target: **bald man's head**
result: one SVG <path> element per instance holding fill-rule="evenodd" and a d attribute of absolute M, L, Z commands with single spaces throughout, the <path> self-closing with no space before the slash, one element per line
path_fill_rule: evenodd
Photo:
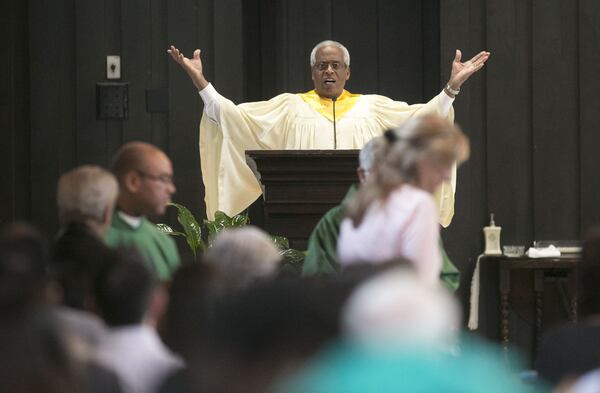
<path fill-rule="evenodd" d="M 122 146 L 117 152 L 113 160 L 112 169 L 119 182 L 120 188 L 118 207 L 126 213 L 134 216 L 149 215 L 160 215 L 164 213 L 166 206 L 171 200 L 171 195 L 176 191 L 173 181 L 173 173 L 171 161 L 165 153 L 155 146 L 144 142 L 131 142 Z"/>
<path fill-rule="evenodd" d="M 112 166 L 111 167 L 114 174 L 119 178 L 129 171 L 134 170 L 146 170 L 147 161 L 154 155 L 165 154 L 158 148 L 150 143 L 136 141 L 127 143 L 118 150 L 113 158 Z"/>

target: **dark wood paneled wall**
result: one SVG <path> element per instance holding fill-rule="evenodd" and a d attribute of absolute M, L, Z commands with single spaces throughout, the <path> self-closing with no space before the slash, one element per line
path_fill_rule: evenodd
<path fill-rule="evenodd" d="M 496 222 L 503 227 L 501 240 L 505 244 L 531 244 L 533 240 L 579 239 L 590 226 L 600 222 L 600 205 L 596 202 L 600 191 L 598 148 L 597 116 L 599 109 L 597 67 L 600 54 L 599 30 L 600 6 L 592 0 L 504 1 L 459 0 L 450 2 L 440 2 L 441 58 L 449 56 L 457 47 L 471 53 L 485 47 L 493 54 L 482 78 L 475 78 L 455 103 L 456 119 L 471 137 L 472 153 L 471 160 L 460 169 L 456 215 L 452 225 L 444 234 L 452 257 L 461 263 L 463 272 L 469 273 L 473 268 L 476 255 L 483 248 L 481 230 L 492 211 L 496 214 Z M 467 281 L 463 281 L 463 296 L 467 290 Z"/>
<path fill-rule="evenodd" d="M 206 74 L 222 94 L 237 102 L 266 99 L 283 91 L 297 92 L 311 89 L 308 55 L 315 42 L 332 37 L 347 44 L 352 56 L 352 76 L 347 88 L 353 92 L 378 93 L 410 102 L 420 102 L 436 94 L 447 79 L 455 48 L 462 49 L 466 59 L 485 47 L 493 53 L 487 68 L 466 84 L 455 105 L 457 121 L 471 137 L 472 157 L 459 171 L 456 212 L 452 226 L 443 232 L 450 255 L 464 271 L 463 298 L 467 291 L 470 271 L 483 246 L 481 229 L 492 211 L 502 228 L 503 243 L 529 244 L 535 239 L 574 239 L 600 219 L 600 207 L 595 198 L 600 192 L 597 121 L 600 105 L 597 65 L 600 61 L 600 7 L 595 0 L 484 0 L 423 1 L 263 0 L 101 0 L 94 2 L 9 0 L 0 4 L 0 40 L 8 55 L 0 59 L 0 124 L 2 135 L 0 155 L 5 181 L 0 191 L 0 220 L 31 219 L 51 234 L 57 229 L 54 198 L 56 178 L 68 168 L 88 162 L 108 166 L 111 155 L 123 142 L 139 139 L 155 143 L 171 155 L 176 171 L 177 199 L 201 216 L 203 209 L 197 142 L 197 126 L 201 112 L 201 102 L 185 74 L 166 57 L 165 47 L 174 42 L 189 56 L 195 48 L 201 48 Z M 129 82 L 130 118 L 123 121 L 99 121 L 95 115 L 95 83 L 105 81 L 105 57 L 116 53 L 122 57 L 122 81 Z M 147 112 L 146 93 L 149 89 L 167 92 L 168 113 Z"/>
<path fill-rule="evenodd" d="M 31 175 L 30 154 L 29 81 L 28 11 L 27 4 L 16 1 L 0 2 L 0 38 L 4 49 L 3 54 L 0 58 L 0 167 L 2 172 L 0 190 L 0 224 L 18 218 L 28 220 L 31 216 L 31 198 L 30 179 Z"/>
<path fill-rule="evenodd" d="M 203 213 L 203 191 L 200 178 L 197 142 L 197 126 L 201 112 L 201 102 L 186 76 L 166 55 L 167 44 L 176 43 L 189 57 L 195 48 L 201 48 L 206 74 L 221 93 L 237 102 L 265 99 L 284 91 L 305 91 L 311 88 L 308 55 L 315 42 L 332 37 L 348 43 L 356 70 L 348 87 L 356 91 L 382 93 L 412 101 L 422 101 L 439 87 L 438 66 L 423 63 L 436 58 L 438 52 L 425 50 L 439 35 L 434 7 L 412 1 L 404 2 L 411 7 L 403 11 L 395 1 L 380 1 L 374 5 L 358 1 L 191 0 L 172 2 L 164 0 L 104 0 L 86 4 L 71 0 L 22 2 L 14 0 L 4 3 L 3 39 L 12 52 L 2 65 L 9 75 L 2 97 L 3 132 L 14 142 L 2 146 L 2 156 L 13 182 L 2 190 L 3 203 L 2 220 L 24 218 L 33 220 L 49 233 L 56 231 L 55 186 L 58 175 L 75 166 L 88 163 L 108 166 L 113 152 L 126 141 L 145 140 L 158 145 L 170 154 L 175 166 L 178 201 L 187 205 L 199 216 Z M 122 121 L 96 119 L 95 83 L 106 82 L 105 63 L 106 55 L 121 55 L 122 81 L 129 83 L 129 118 Z M 169 113 L 150 113 L 145 105 L 148 90 L 166 92 L 169 102 Z M 30 172 L 23 164 L 16 168 L 15 159 L 31 167 Z M 393 10 L 402 20 L 396 20 L 388 10 Z M 433 25 L 425 30 L 426 19 Z"/>

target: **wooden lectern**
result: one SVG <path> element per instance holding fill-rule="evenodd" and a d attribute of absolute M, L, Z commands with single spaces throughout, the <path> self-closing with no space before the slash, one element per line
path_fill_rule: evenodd
<path fill-rule="evenodd" d="M 358 182 L 357 170 L 359 150 L 255 150 L 246 151 L 246 155 L 255 161 L 263 189 L 263 208 L 255 210 L 251 209 L 251 223 L 259 222 L 269 234 L 285 236 L 290 240 L 290 247 L 305 251 L 308 238 L 320 218 L 330 209 L 340 203 L 351 185 Z M 253 216 L 262 213 L 262 217 L 252 217 Z"/>

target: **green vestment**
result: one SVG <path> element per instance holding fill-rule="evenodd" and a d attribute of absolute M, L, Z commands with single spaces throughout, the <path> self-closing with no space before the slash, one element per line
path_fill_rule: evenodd
<path fill-rule="evenodd" d="M 310 236 L 308 242 L 307 254 L 304 260 L 302 275 L 305 276 L 334 274 L 339 271 L 339 265 L 337 261 L 337 242 L 341 222 L 345 216 L 345 204 L 354 196 L 358 189 L 357 185 L 353 185 L 348 191 L 341 204 L 333 208 L 326 213 L 317 224 Z M 460 279 L 460 273 L 456 267 L 449 258 L 444 248 L 440 237 L 440 249 L 442 256 L 443 263 L 440 275 L 443 284 L 449 289 L 454 291 L 459 287 Z"/>
<path fill-rule="evenodd" d="M 161 280 L 169 280 L 174 272 L 180 264 L 180 260 L 177 248 L 173 239 L 167 235 L 159 231 L 156 226 L 144 217 L 141 218 L 140 226 L 134 228 L 124 221 L 115 210 L 112 219 L 112 224 L 106 235 L 105 240 L 106 244 L 112 247 L 125 246 L 132 246 L 136 248 L 147 261 Z"/>

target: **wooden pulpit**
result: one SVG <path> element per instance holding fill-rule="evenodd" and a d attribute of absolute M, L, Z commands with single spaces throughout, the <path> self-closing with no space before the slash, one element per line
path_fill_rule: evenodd
<path fill-rule="evenodd" d="M 290 240 L 290 247 L 305 251 L 308 238 L 320 218 L 330 209 L 340 203 L 351 185 L 358 182 L 357 170 L 359 150 L 256 150 L 246 152 L 247 156 L 255 161 L 263 189 L 262 208 L 249 209 L 251 222 L 263 227 L 269 234 L 285 236 Z"/>

